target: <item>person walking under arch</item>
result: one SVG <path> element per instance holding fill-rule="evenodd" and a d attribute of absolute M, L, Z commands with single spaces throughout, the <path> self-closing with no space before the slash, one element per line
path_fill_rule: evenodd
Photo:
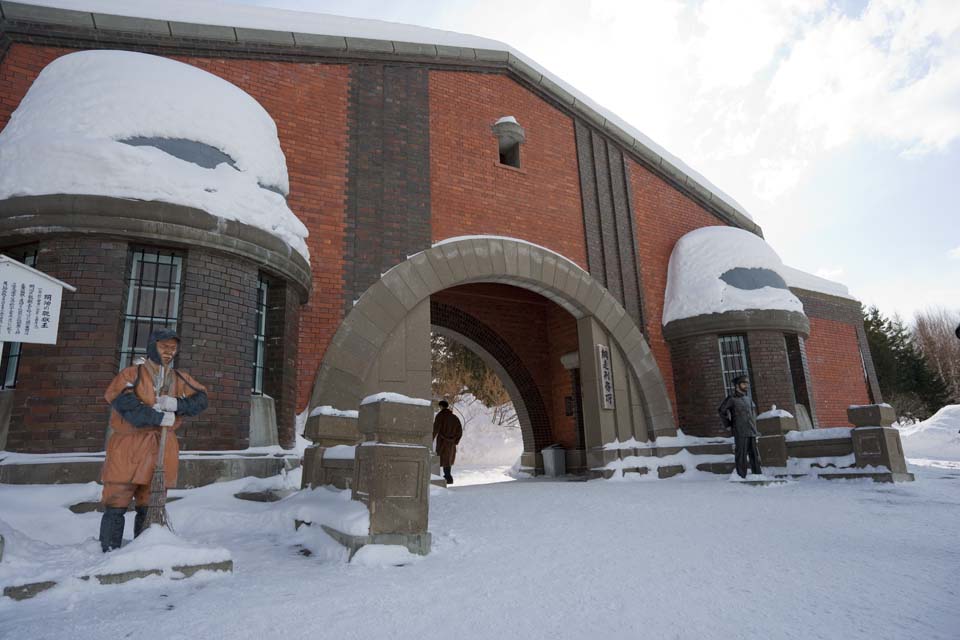
<path fill-rule="evenodd" d="M 751 473 L 759 475 L 762 471 L 757 443 L 758 432 L 756 424 L 756 406 L 749 393 L 749 381 L 747 376 L 741 375 L 734 379 L 734 392 L 725 398 L 718 411 L 725 427 L 731 429 L 735 443 L 735 459 L 736 471 L 741 478 L 745 478 L 747 474 L 748 458 Z"/>
<path fill-rule="evenodd" d="M 440 458 L 440 463 L 443 469 L 445 479 L 448 484 L 453 484 L 451 470 L 456 458 L 457 447 L 462 437 L 462 425 L 460 421 L 449 408 L 449 404 L 445 399 L 439 402 L 440 409 L 435 418 L 433 426 L 433 437 L 436 441 L 436 450 Z"/>

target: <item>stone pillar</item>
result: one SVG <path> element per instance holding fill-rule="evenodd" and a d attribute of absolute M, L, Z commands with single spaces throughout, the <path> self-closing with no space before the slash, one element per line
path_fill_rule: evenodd
<path fill-rule="evenodd" d="M 793 417 L 779 416 L 758 419 L 757 426 L 760 433 L 758 440 L 758 448 L 763 466 L 768 467 L 786 467 L 788 457 L 785 438 L 785 434 L 789 431 L 797 430 L 797 420 Z"/>
<path fill-rule="evenodd" d="M 359 424 L 364 440 L 357 448 L 352 489 L 354 499 L 367 505 L 370 515 L 369 535 L 360 537 L 340 535 L 335 537 L 353 550 L 367 544 L 396 544 L 406 546 L 411 552 L 423 555 L 429 553 L 431 537 L 427 530 L 430 480 L 430 443 L 432 432 L 433 411 L 428 401 L 409 399 L 400 402 L 384 399 L 360 405 Z"/>
<path fill-rule="evenodd" d="M 876 404 L 861 406 L 852 406 L 847 409 L 848 420 L 855 426 L 851 432 L 856 466 L 861 468 L 866 467 L 886 467 L 890 474 L 888 481 L 912 481 L 915 477 L 908 471 L 900 437 L 898 430 L 891 426 L 896 418 L 896 414 L 893 408 L 885 404 Z"/>

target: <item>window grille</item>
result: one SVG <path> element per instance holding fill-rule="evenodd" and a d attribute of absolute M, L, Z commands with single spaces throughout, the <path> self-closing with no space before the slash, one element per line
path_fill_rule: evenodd
<path fill-rule="evenodd" d="M 266 323 L 268 291 L 268 284 L 261 275 L 258 280 L 256 314 L 255 337 L 254 353 L 255 357 L 252 372 L 253 376 L 252 385 L 252 394 L 263 394 L 263 380 L 265 356 Z"/>
<path fill-rule="evenodd" d="M 11 389 L 16 387 L 19 366 L 21 359 L 21 350 L 22 344 L 18 342 L 3 343 L 0 353 L 0 389 Z M 37 260 L 37 246 L 7 253 L 8 256 L 18 260 L 27 266 L 35 267 Z"/>
<path fill-rule="evenodd" d="M 730 396 L 734 391 L 733 379 L 742 375 L 746 375 L 750 381 L 752 389 L 752 380 L 749 369 L 745 335 L 728 335 L 718 337 L 723 382 L 725 394 Z"/>
<path fill-rule="evenodd" d="M 126 310 L 120 357 L 120 369 L 130 366 L 137 356 L 145 356 L 148 338 L 155 329 L 166 327 L 176 330 L 179 311 L 182 269 L 182 257 L 167 251 L 146 249 L 134 250 L 128 281 Z"/>

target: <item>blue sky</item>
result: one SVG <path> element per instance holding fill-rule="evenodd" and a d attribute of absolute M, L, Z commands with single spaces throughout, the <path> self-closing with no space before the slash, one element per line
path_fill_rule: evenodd
<path fill-rule="evenodd" d="M 953 0 L 783 0 L 703 0 L 695 3 L 672 0 L 519 0 L 449 1 L 232 0 L 236 2 L 417 24 L 493 38 L 510 44 L 635 126 L 741 203 L 764 229 L 766 237 L 787 264 L 843 282 L 864 302 L 910 319 L 917 310 L 937 306 L 960 309 L 960 2 Z"/>

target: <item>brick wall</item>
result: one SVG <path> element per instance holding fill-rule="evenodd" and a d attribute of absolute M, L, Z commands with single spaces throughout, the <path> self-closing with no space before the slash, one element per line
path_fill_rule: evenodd
<path fill-rule="evenodd" d="M 277 421 L 279 442 L 281 446 L 289 448 L 295 446 L 295 431 L 297 380 L 297 349 L 299 333 L 300 301 L 292 286 L 285 285 L 281 282 L 275 281 L 269 283 L 267 303 L 264 384 L 264 393 L 274 398 Z"/>
<path fill-rule="evenodd" d="M 688 435 L 706 436 L 713 435 L 727 435 L 721 424 L 717 410 L 724 397 L 724 387 L 717 340 L 717 335 L 702 335 L 675 340 L 669 345 L 674 377 L 672 381 L 676 394 L 676 405 L 678 425 Z"/>
<path fill-rule="evenodd" d="M 210 408 L 199 416 L 186 419 L 178 432 L 182 449 L 205 450 L 245 449 L 248 445 L 252 367 L 254 359 L 254 345 L 258 274 L 256 265 L 248 261 L 193 248 L 187 254 L 184 263 L 183 289 L 179 329 L 182 341 L 176 365 L 188 372 L 208 389 Z"/>
<path fill-rule="evenodd" d="M 824 318 L 810 317 L 811 333 L 806 343 L 807 355 L 813 382 L 814 398 L 820 427 L 849 426 L 845 410 L 849 405 L 871 403 L 860 357 L 856 325 Z"/>
<path fill-rule="evenodd" d="M 685 234 L 700 227 L 725 225 L 724 222 L 632 159 L 627 159 L 629 172 L 633 212 L 636 219 L 637 244 L 641 269 L 641 284 L 643 292 L 643 315 L 645 322 L 643 330 L 666 383 L 668 393 L 676 410 L 679 392 L 674 389 L 675 377 L 669 349 L 662 335 L 662 314 L 669 259 L 675 244 Z"/>
<path fill-rule="evenodd" d="M 122 325 L 122 307 L 127 258 L 126 242 L 82 237 L 48 239 L 38 244 L 37 269 L 78 288 L 76 292 L 64 291 L 62 303 L 57 345 L 23 344 L 20 366 L 7 446 L 9 450 L 30 453 L 100 451 L 104 450 L 109 408 L 102 395 L 117 372 L 119 335 Z"/>
<path fill-rule="evenodd" d="M 300 63 L 268 60 L 172 55 L 170 57 L 213 73 L 236 85 L 254 97 L 267 111 L 277 124 L 279 139 L 286 158 L 291 188 L 287 204 L 311 232 L 307 242 L 311 257 L 313 291 L 309 304 L 303 309 L 298 367 L 297 408 L 304 408 L 325 349 L 342 319 L 344 218 L 347 176 L 347 114 L 349 79 L 349 66 L 344 64 Z M 39 72 L 55 58 L 78 49 L 14 43 L 0 61 L 0 128 L 4 127 Z M 137 50 L 137 45 L 131 43 L 123 48 Z"/>
<path fill-rule="evenodd" d="M 430 71 L 431 201 L 433 240 L 472 234 L 504 235 L 525 240 L 553 249 L 587 270 L 587 265 L 573 120 L 533 94 L 506 76 L 465 72 Z M 526 133 L 526 140 L 521 146 L 521 168 L 517 169 L 499 164 L 498 143 L 490 128 L 496 120 L 505 115 L 514 115 Z"/>
<path fill-rule="evenodd" d="M 768 411 L 773 405 L 794 414 L 796 400 L 784 334 L 780 332 L 766 331 L 747 332 L 749 355 L 753 385 L 752 395 L 760 413 Z"/>

